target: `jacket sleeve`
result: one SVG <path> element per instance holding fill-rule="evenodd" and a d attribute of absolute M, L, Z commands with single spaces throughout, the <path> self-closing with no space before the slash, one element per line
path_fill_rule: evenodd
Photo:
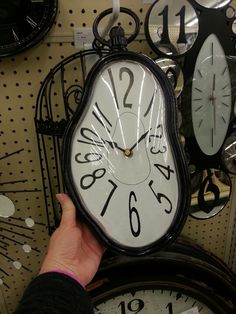
<path fill-rule="evenodd" d="M 38 276 L 30 283 L 23 296 L 14 314 L 94 314 L 90 297 L 82 286 L 81 286 L 73 279 L 63 274 L 54 272 L 50 272 Z"/>

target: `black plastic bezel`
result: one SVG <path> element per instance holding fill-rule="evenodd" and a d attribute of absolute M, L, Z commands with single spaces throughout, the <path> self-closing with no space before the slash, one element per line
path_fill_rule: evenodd
<path fill-rule="evenodd" d="M 89 287 L 89 290 L 95 307 L 103 302 L 125 293 L 132 293 L 135 295 L 136 290 L 141 290 L 147 288 L 152 290 L 159 289 L 172 289 L 188 295 L 207 305 L 214 313 L 219 314 L 225 313 L 229 314 L 234 312 L 236 304 L 235 305 L 236 288 L 233 276 L 228 275 L 228 274 L 209 262 L 196 257 L 192 256 L 191 251 L 184 253 L 178 252 L 161 252 L 155 256 L 129 259 L 120 257 L 114 257 L 103 261 L 100 270 Z"/>
<path fill-rule="evenodd" d="M 115 52 L 100 59 L 94 66 L 87 77 L 80 105 L 74 115 L 66 131 L 64 138 L 62 152 L 62 168 L 65 184 L 69 194 L 76 206 L 80 218 L 84 219 L 86 223 L 90 226 L 104 243 L 108 247 L 112 250 L 119 253 L 134 256 L 138 256 L 148 254 L 166 246 L 169 242 L 174 240 L 181 230 L 187 217 L 190 201 L 190 188 L 188 172 L 183 151 L 181 147 L 178 135 L 176 121 L 176 102 L 173 89 L 168 79 L 161 69 L 155 63 L 155 62 L 146 56 L 132 52 Z M 102 68 L 110 62 L 119 61 L 121 60 L 129 60 L 139 62 L 148 68 L 159 81 L 163 91 L 166 103 L 166 123 L 168 126 L 166 129 L 170 143 L 172 144 L 172 155 L 175 163 L 175 167 L 179 170 L 178 178 L 179 186 L 179 192 L 178 211 L 174 220 L 168 231 L 162 238 L 151 244 L 144 247 L 132 248 L 118 245 L 113 241 L 107 237 L 100 227 L 91 219 L 84 209 L 82 203 L 77 195 L 73 182 L 70 164 L 71 150 L 71 143 L 74 130 L 79 120 L 83 118 L 83 113 L 87 106 L 89 97 L 96 79 Z"/>
<path fill-rule="evenodd" d="M 58 7 L 58 0 L 46 0 L 46 2 L 42 4 L 49 9 L 46 10 L 48 10 L 47 15 L 42 24 L 34 29 L 32 29 L 32 31 L 28 36 L 24 38 L 20 38 L 20 39 L 21 40 L 12 42 L 12 44 L 8 44 L 6 45 L 0 46 L 0 57 L 6 57 L 18 54 L 34 46 L 42 40 L 47 34 L 50 30 L 54 22 L 57 15 Z"/>

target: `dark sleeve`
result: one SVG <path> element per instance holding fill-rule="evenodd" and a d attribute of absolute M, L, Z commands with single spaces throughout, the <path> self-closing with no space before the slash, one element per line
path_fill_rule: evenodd
<path fill-rule="evenodd" d="M 30 283 L 23 296 L 14 314 L 94 314 L 90 297 L 84 289 L 84 288 L 71 278 L 63 274 L 51 272 L 43 274 L 37 277 Z"/>

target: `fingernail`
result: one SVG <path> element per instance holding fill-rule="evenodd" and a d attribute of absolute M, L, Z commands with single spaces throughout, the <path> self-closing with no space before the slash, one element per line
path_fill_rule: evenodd
<path fill-rule="evenodd" d="M 65 199 L 65 194 L 61 193 L 57 194 L 56 193 L 56 197 L 57 199 L 60 203 L 64 201 Z"/>

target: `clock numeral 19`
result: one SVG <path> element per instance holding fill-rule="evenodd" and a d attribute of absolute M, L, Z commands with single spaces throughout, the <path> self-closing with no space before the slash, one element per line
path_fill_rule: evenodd
<path fill-rule="evenodd" d="M 171 41 L 170 41 L 168 24 L 169 18 L 169 7 L 170 6 L 166 5 L 163 10 L 163 11 L 158 14 L 159 16 L 163 16 L 163 30 L 160 43 L 163 44 L 167 45 L 171 45 Z M 179 44 L 185 44 L 187 43 L 185 31 L 185 14 L 186 8 L 184 5 L 180 10 L 176 15 L 176 16 L 180 16 L 180 27 L 179 36 L 177 42 Z"/>
<path fill-rule="evenodd" d="M 137 237 L 140 235 L 141 229 L 140 219 L 138 211 L 135 207 L 131 204 L 133 200 L 136 202 L 137 202 L 137 199 L 135 193 L 132 191 L 131 190 L 129 197 L 129 218 L 132 235 L 135 237 Z"/>
<path fill-rule="evenodd" d="M 144 307 L 144 301 L 140 299 L 134 299 L 126 303 L 125 301 L 119 302 L 121 303 L 117 306 L 121 308 L 121 314 L 125 314 L 128 313 L 127 310 L 130 312 L 137 313 L 139 313 Z"/>

